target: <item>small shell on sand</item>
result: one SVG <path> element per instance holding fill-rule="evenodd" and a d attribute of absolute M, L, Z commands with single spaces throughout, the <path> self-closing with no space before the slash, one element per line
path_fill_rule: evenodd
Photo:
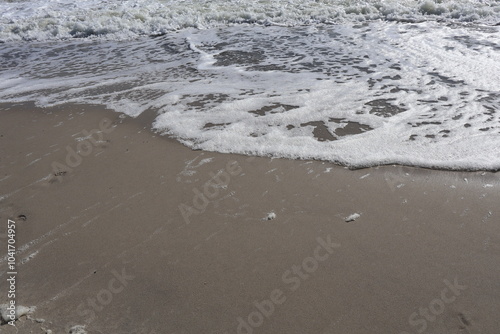
<path fill-rule="evenodd" d="M 275 215 L 274 211 L 270 211 L 272 212 L 269 212 L 267 216 L 264 218 L 262 219 L 265 220 L 272 220 L 276 218 L 276 213 Z"/>
<path fill-rule="evenodd" d="M 0 313 L 2 322 L 6 323 L 10 321 L 15 320 L 14 321 L 25 315 L 27 315 L 31 313 L 35 310 L 35 307 L 16 306 L 15 309 L 15 314 L 10 315 L 12 314 L 9 308 L 9 304 L 4 304 L 0 305 Z M 12 315 L 14 315 L 14 319 L 12 319 Z"/>
<path fill-rule="evenodd" d="M 69 334 L 87 334 L 87 331 L 85 330 L 85 326 L 79 325 L 75 325 L 70 329 Z"/>
<path fill-rule="evenodd" d="M 345 218 L 345 222 L 350 222 L 354 221 L 360 217 L 361 215 L 357 213 L 354 213 Z"/>

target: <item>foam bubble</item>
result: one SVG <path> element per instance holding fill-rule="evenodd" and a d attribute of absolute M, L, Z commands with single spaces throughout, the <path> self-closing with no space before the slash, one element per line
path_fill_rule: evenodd
<path fill-rule="evenodd" d="M 221 0 L 213 1 L 139 0 L 127 1 L 111 0 L 107 1 L 93 0 L 72 1 L 67 0 L 9 1 L 2 0 L 0 4 L 0 41 L 23 40 L 44 40 L 86 38 L 128 39 L 143 35 L 156 35 L 192 27 L 204 29 L 239 24 L 248 24 L 297 26 L 324 23 L 340 23 L 373 20 L 383 20 L 405 22 L 417 22 L 429 20 L 448 20 L 462 22 L 479 22 L 493 24 L 499 23 L 500 4 L 498 1 L 476 0 L 342 0 L 289 0 L 257 1 Z"/>
<path fill-rule="evenodd" d="M 159 37 L 120 42 L 83 40 L 61 43 L 6 43 L 0 52 L 3 62 L 0 66 L 0 101 L 9 102 L 32 100 L 45 106 L 67 103 L 98 103 L 135 117 L 146 109 L 159 112 L 153 126 L 161 132 L 175 137 L 190 147 L 203 150 L 302 159 L 318 159 L 335 162 L 354 168 L 394 163 L 437 168 L 495 170 L 500 168 L 500 130 L 498 80 L 500 76 L 499 27 L 452 25 L 429 22 L 406 24 L 391 22 L 367 22 L 328 26 L 280 27 L 232 27 L 202 30 L 189 29 Z"/>

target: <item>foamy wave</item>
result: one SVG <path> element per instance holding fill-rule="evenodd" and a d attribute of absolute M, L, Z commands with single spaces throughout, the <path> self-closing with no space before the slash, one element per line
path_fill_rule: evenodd
<path fill-rule="evenodd" d="M 452 169 L 500 169 L 500 95 L 498 88 L 500 73 L 500 27 L 449 25 L 432 22 L 405 24 L 389 22 L 372 22 L 365 24 L 347 24 L 330 26 L 282 27 L 232 27 L 202 30 L 189 29 L 155 38 L 143 38 L 120 42 L 76 40 L 59 43 L 6 43 L 0 50 L 0 102 L 34 101 L 43 106 L 71 103 L 101 104 L 134 117 L 146 110 L 159 112 L 154 128 L 171 135 L 190 147 L 213 151 L 332 161 L 353 167 L 363 167 L 391 163 Z"/>
<path fill-rule="evenodd" d="M 280 25 L 291 26 L 373 20 L 379 19 L 393 21 L 416 22 L 431 20 L 446 20 L 464 22 L 478 22 L 496 25 L 500 20 L 500 2 L 491 0 L 353 0 L 323 0 L 319 1 L 307 0 L 239 1 L 240 0 L 193 1 L 159 0 L 111 1 L 89 0 L 75 1 L 65 0 L 9 1 L 0 1 L 0 41 L 29 40 L 51 40 L 77 38 L 89 38 L 128 39 L 143 35 L 157 35 L 185 28 L 208 28 L 247 23 L 265 25 Z"/>

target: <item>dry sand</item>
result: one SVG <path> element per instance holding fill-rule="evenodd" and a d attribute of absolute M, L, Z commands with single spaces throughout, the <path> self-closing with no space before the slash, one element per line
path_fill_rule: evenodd
<path fill-rule="evenodd" d="M 0 105 L 0 233 L 6 232 L 8 218 L 16 221 L 17 271 L 16 304 L 37 307 L 35 312 L 16 321 L 16 328 L 4 324 L 0 329 L 4 333 L 68 333 L 74 325 L 83 325 L 87 333 L 285 333 L 289 334 L 382 333 L 498 333 L 500 329 L 500 199 L 498 174 L 450 172 L 391 166 L 352 171 L 323 162 L 257 158 L 190 150 L 172 139 L 156 135 L 148 129 L 153 114 L 132 119 L 96 106 L 68 106 L 46 109 L 28 105 Z M 7 280 L 6 234 L 1 234 L 1 281 Z M 81 131 L 103 128 L 92 144 Z M 6 284 L 2 283 L 0 303 L 8 302 Z M 67 164 L 68 149 L 82 151 Z"/>

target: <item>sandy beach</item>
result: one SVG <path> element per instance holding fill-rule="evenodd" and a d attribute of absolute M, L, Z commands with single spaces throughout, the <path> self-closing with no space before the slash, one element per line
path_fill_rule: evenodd
<path fill-rule="evenodd" d="M 324 162 L 277 159 L 195 151 L 149 129 L 154 116 L 145 112 L 135 119 L 97 106 L 68 105 L 43 109 L 28 104 L 0 104 L 0 230 L 2 241 L 0 272 L 3 283 L 0 304 L 7 303 L 7 221 L 15 221 L 16 268 L 16 304 L 37 308 L 14 323 L 0 326 L 1 333 L 211 333 L 330 334 L 419 333 L 498 333 L 500 326 L 500 198 L 498 172 L 452 172 L 396 166 L 351 170 Z"/>

